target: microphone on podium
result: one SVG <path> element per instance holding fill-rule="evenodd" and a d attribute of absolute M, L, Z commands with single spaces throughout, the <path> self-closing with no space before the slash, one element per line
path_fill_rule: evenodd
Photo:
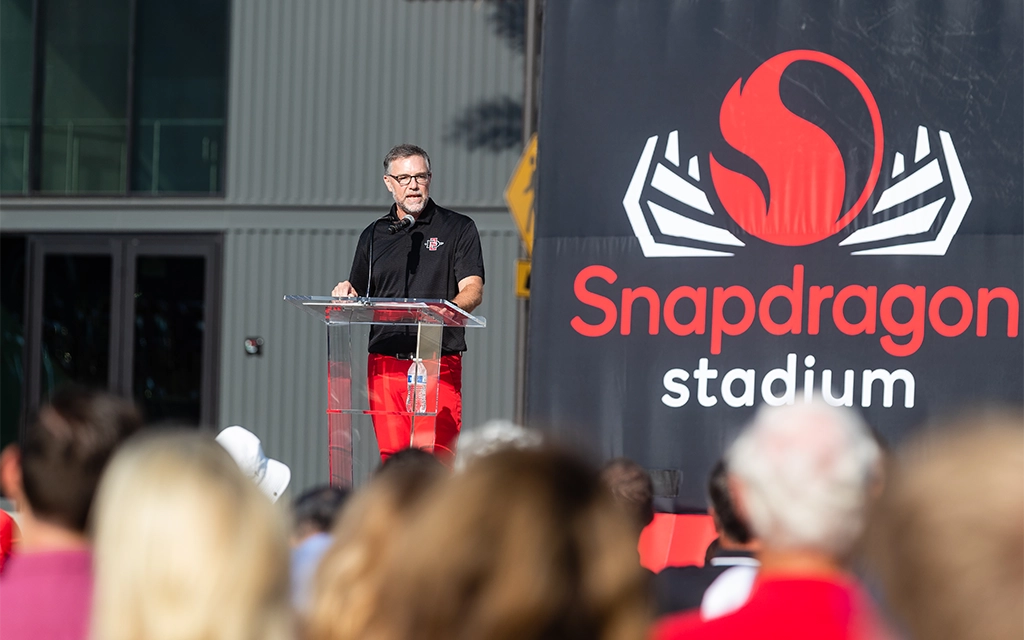
<path fill-rule="evenodd" d="M 405 214 L 398 220 L 389 225 L 388 229 L 391 234 L 394 234 L 410 227 L 415 223 L 415 218 L 409 214 Z"/>

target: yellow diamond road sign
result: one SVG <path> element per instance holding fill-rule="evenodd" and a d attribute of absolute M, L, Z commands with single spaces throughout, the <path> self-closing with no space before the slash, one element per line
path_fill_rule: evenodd
<path fill-rule="evenodd" d="M 513 218 L 516 223 L 528 255 L 532 255 L 532 247 L 535 212 L 535 173 L 537 153 L 537 135 L 534 134 L 527 145 L 508 184 L 504 194 L 507 205 Z"/>

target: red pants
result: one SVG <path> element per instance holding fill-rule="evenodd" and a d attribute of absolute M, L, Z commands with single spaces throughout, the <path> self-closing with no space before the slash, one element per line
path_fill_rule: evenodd
<path fill-rule="evenodd" d="M 407 374 L 412 361 L 371 353 L 368 358 L 367 372 L 370 408 L 379 450 L 383 461 L 399 450 L 411 447 L 421 448 L 431 452 L 447 466 L 451 467 L 456 453 L 457 440 L 461 427 L 461 391 L 462 369 L 461 355 L 441 356 L 439 376 L 428 376 L 427 386 L 428 412 L 433 408 L 433 395 L 437 392 L 437 416 L 416 416 L 402 415 L 406 410 L 407 391 Z"/>

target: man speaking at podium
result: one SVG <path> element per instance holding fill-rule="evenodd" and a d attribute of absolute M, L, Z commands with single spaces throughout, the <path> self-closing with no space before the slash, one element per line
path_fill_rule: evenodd
<path fill-rule="evenodd" d="M 437 205 L 428 197 L 431 178 L 429 155 L 421 148 L 407 143 L 392 148 L 385 157 L 383 182 L 395 200 L 388 214 L 372 223 L 360 234 L 349 278 L 332 289 L 333 297 L 364 297 L 446 299 L 470 314 L 483 300 L 484 268 L 479 236 L 475 223 L 468 217 Z M 438 387 L 438 408 L 436 417 L 417 417 L 414 445 L 429 449 L 449 467 L 454 459 L 461 422 L 462 353 L 467 349 L 464 328 L 444 328 Z M 407 375 L 417 348 L 415 327 L 373 327 L 370 337 L 367 375 L 372 411 L 406 411 Z M 408 416 L 373 413 L 373 425 L 382 460 L 410 445 L 411 425 Z"/>

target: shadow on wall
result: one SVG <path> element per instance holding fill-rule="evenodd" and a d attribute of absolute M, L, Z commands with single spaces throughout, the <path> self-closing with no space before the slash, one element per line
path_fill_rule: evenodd
<path fill-rule="evenodd" d="M 485 100 L 468 107 L 453 119 L 445 135 L 446 140 L 465 146 L 469 151 L 482 150 L 497 152 L 522 147 L 523 101 L 504 96 Z M 525 48 L 526 0 L 488 0 L 489 9 L 488 22 L 495 34 L 504 41 L 513 51 L 522 54 Z"/>
<path fill-rule="evenodd" d="M 522 146 L 522 126 L 523 110 L 522 103 L 506 97 L 483 101 L 469 107 L 452 122 L 446 135 L 447 140 L 461 144 L 471 151 L 482 149 L 497 152 Z"/>
<path fill-rule="evenodd" d="M 488 20 L 497 35 L 505 40 L 514 51 L 521 54 L 525 49 L 526 13 L 526 0 L 489 0 L 492 7 Z"/>

